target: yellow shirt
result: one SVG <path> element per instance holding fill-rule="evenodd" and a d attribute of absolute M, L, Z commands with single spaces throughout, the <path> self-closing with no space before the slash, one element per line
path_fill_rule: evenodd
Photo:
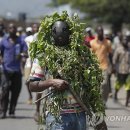
<path fill-rule="evenodd" d="M 113 52 L 112 51 L 111 42 L 109 40 L 105 39 L 103 41 L 99 41 L 97 37 L 95 39 L 90 42 L 92 52 L 94 52 L 98 59 L 100 64 L 100 68 L 103 70 L 109 69 L 108 68 L 110 62 L 109 61 L 109 56 L 108 58 L 109 53 Z"/>

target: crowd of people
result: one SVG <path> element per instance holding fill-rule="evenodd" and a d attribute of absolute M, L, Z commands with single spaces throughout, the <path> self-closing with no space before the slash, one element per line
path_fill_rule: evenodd
<path fill-rule="evenodd" d="M 15 117 L 15 113 L 16 107 L 21 90 L 22 86 L 22 77 L 24 77 L 26 81 L 28 81 L 29 75 L 35 75 L 35 80 L 38 80 L 44 77 L 41 71 L 41 68 L 37 64 L 37 60 L 32 61 L 29 55 L 29 47 L 32 41 L 36 40 L 37 36 L 38 28 L 38 24 L 33 24 L 32 26 L 28 27 L 24 31 L 22 27 L 17 27 L 12 23 L 7 26 L 5 32 L 5 27 L 3 23 L 0 23 L 0 119 L 6 118 L 8 109 L 9 107 L 9 116 L 13 118 Z M 107 101 L 109 96 L 113 96 L 114 101 L 118 101 L 118 92 L 120 88 L 124 86 L 126 91 L 126 101 L 125 106 L 128 106 L 130 99 L 130 42 L 130 34 L 122 34 L 121 32 L 114 36 L 111 33 L 105 32 L 102 26 L 98 26 L 95 30 L 96 33 L 93 33 L 91 26 L 85 29 L 85 39 L 83 44 L 88 47 L 97 56 L 99 63 L 103 76 L 103 81 L 100 88 L 101 88 L 102 96 L 104 104 L 107 109 Z M 36 111 L 34 115 L 35 122 L 39 120 L 40 108 L 40 101 L 36 103 Z M 26 82 L 25 82 L 29 96 L 27 103 L 32 104 L 33 97 L 31 92 L 29 88 L 29 82 Z M 58 84 L 65 87 L 69 84 L 68 83 L 57 79 L 54 83 L 54 87 Z M 112 86 L 111 81 L 111 77 L 113 73 L 116 78 L 115 86 Z M 42 94 L 36 94 L 36 100 L 40 98 Z M 37 83 L 36 86 L 32 84 L 31 88 L 34 89 L 37 87 Z M 41 84 L 44 85 L 44 83 Z"/>
<path fill-rule="evenodd" d="M 118 101 L 118 92 L 120 89 L 120 88 L 124 86 L 126 91 L 126 101 L 125 106 L 129 106 L 128 105 L 130 98 L 130 77 L 129 79 L 130 73 L 130 34 L 128 30 L 125 34 L 124 34 L 120 32 L 117 33 L 117 35 L 113 35 L 109 30 L 104 30 L 102 26 L 100 26 L 96 29 L 98 30 L 95 30 L 97 35 L 95 36 L 93 32 L 94 32 L 92 28 L 89 27 L 85 29 L 85 31 L 86 35 L 84 44 L 87 46 L 95 53 L 99 60 L 100 66 L 103 72 L 104 81 L 103 81 L 101 89 L 102 89 L 102 93 L 105 105 L 109 96 L 113 96 L 113 98 L 115 102 Z M 114 85 L 115 86 L 112 86 L 111 79 L 112 73 L 116 77 L 116 81 Z"/>
<path fill-rule="evenodd" d="M 9 105 L 9 116 L 13 118 L 15 117 L 15 113 L 16 107 L 21 90 L 23 84 L 22 83 L 22 78 L 23 76 L 26 82 L 27 78 L 28 79 L 31 69 L 32 63 L 31 59 L 29 55 L 29 45 L 36 37 L 38 30 L 38 24 L 31 24 L 33 25 L 25 28 L 25 29 L 22 27 L 21 26 L 17 27 L 12 23 L 11 23 L 5 27 L 3 23 L 0 23 L 0 117 L 1 119 L 6 118 L 7 114 L 8 107 Z M 40 107 L 40 103 L 39 101 L 36 105 L 36 111 L 34 115 L 34 119 L 38 122 Z M 32 104 L 32 99 L 33 97 L 31 91 L 30 91 L 27 83 L 25 82 L 25 84 L 27 87 L 27 92 L 28 90 L 29 97 L 27 101 L 28 104 Z M 40 94 L 36 94 L 36 101 L 41 96 Z"/>

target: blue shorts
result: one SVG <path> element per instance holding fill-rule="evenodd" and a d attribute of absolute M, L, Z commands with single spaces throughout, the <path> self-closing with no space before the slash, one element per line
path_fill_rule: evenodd
<path fill-rule="evenodd" d="M 54 117 L 49 113 L 46 118 L 46 130 L 85 130 L 87 129 L 86 122 L 86 116 L 85 112 L 82 112 L 78 113 L 69 113 L 61 114 L 61 122 L 56 122 Z"/>

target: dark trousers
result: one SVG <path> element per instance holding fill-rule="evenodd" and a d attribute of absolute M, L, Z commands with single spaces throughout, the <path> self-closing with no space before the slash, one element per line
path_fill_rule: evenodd
<path fill-rule="evenodd" d="M 10 101 L 9 111 L 9 114 L 15 114 L 15 110 L 17 103 L 18 98 L 21 90 L 22 82 L 22 77 L 21 72 L 7 72 L 7 71 L 3 73 L 1 77 L 2 81 L 1 82 L 2 92 L 1 99 L 0 103 L 1 101 L 1 113 L 2 113 L 6 114 L 8 107 L 9 101 Z M 10 98 L 10 100 L 9 100 L 9 96 Z"/>

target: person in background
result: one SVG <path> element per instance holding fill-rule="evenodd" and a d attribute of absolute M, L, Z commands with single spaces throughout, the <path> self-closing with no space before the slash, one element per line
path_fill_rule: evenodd
<path fill-rule="evenodd" d="M 130 65 L 130 52 L 128 48 L 128 40 L 126 36 L 124 36 L 121 42 L 121 45 L 117 48 L 116 49 L 113 56 L 113 62 L 115 69 L 116 75 L 117 73 L 117 77 L 116 81 L 115 86 L 114 101 L 117 101 L 118 99 L 118 92 L 123 85 L 125 86 L 127 93 L 126 100 L 126 104 L 124 105 L 128 106 L 128 100 L 130 96 L 130 86 L 127 81 L 129 75 Z"/>
<path fill-rule="evenodd" d="M 33 99 L 31 91 L 30 92 L 29 87 L 27 81 L 27 80 L 30 74 L 32 65 L 32 61 L 29 55 L 29 47 L 32 41 L 33 41 L 34 35 L 33 37 L 32 27 L 27 27 L 26 30 L 27 37 L 25 39 L 26 45 L 27 43 L 28 51 L 28 59 L 27 57 L 24 69 L 24 75 L 25 81 L 26 83 L 24 84 L 26 84 L 29 95 L 29 99 L 27 100 L 27 104 L 32 104 L 32 97 Z"/>
<path fill-rule="evenodd" d="M 121 45 L 121 43 L 123 36 L 122 32 L 117 32 L 117 33 L 113 39 L 113 43 L 112 47 L 115 52 L 115 49 Z"/>
<path fill-rule="evenodd" d="M 34 37 L 34 39 L 36 39 L 39 27 L 39 25 L 35 23 L 32 25 L 32 30 Z"/>
<path fill-rule="evenodd" d="M 108 68 L 108 79 L 109 93 L 109 97 L 112 97 L 113 96 L 112 92 L 111 81 L 111 77 L 113 73 L 112 64 L 111 64 L 110 64 Z M 104 37 L 112 42 L 113 41 L 112 38 L 112 34 L 110 30 L 106 29 L 104 31 Z M 113 51 L 112 52 L 110 59 L 111 62 L 112 63 Z M 112 43 L 112 45 L 113 45 L 113 44 Z"/>
<path fill-rule="evenodd" d="M 128 40 L 128 48 L 130 52 L 130 30 L 127 30 L 125 36 L 126 34 L 126 36 Z"/>
<path fill-rule="evenodd" d="M 26 37 L 25 42 L 27 43 L 28 49 L 29 47 L 29 46 L 32 41 L 37 39 L 37 35 L 39 27 L 38 24 L 34 23 L 31 27 L 30 29 L 30 27 L 26 29 L 28 30 L 25 31 L 28 31 L 27 36 L 30 32 L 31 30 L 32 32 L 32 34 L 30 36 Z M 39 121 L 40 117 L 40 101 L 39 101 L 37 102 L 36 103 L 36 110 L 34 114 L 34 119 L 37 123 Z M 32 62 L 30 56 L 28 60 L 27 58 L 27 62 L 25 66 L 25 70 L 28 68 L 29 71 L 27 71 L 29 72 L 25 71 L 26 72 L 25 76 L 26 74 L 26 80 L 27 78 L 28 77 L 31 70 L 33 61 Z M 31 93 L 29 89 L 29 100 L 27 102 L 30 104 L 32 102 L 32 98 L 33 98 Z M 41 99 L 42 94 L 40 93 L 36 93 L 36 99 L 37 101 L 40 97 Z M 26 82 L 27 88 L 27 90 L 29 86 L 28 82 Z"/>
<path fill-rule="evenodd" d="M 17 27 L 17 36 L 19 36 L 20 37 L 23 42 L 26 36 L 26 32 L 25 34 L 24 30 L 22 26 L 18 26 L 20 27 Z"/>
<path fill-rule="evenodd" d="M 6 118 L 8 108 L 8 104 L 10 103 L 9 108 L 9 116 L 13 118 L 14 116 L 15 118 L 15 112 L 18 99 L 21 89 L 22 85 L 22 81 L 21 66 L 21 59 L 23 56 L 27 56 L 27 47 L 25 42 L 21 41 L 21 37 L 20 39 L 16 34 L 17 30 L 15 25 L 11 23 L 8 27 L 9 36 L 4 38 L 3 39 L 0 44 L 0 49 L 2 53 L 1 52 L 3 71 L 2 80 L 1 84 L 2 88 L 2 95 L 1 102 L 2 104 L 0 110 L 0 119 Z M 10 101 L 9 99 L 10 96 Z"/>
<path fill-rule="evenodd" d="M 18 26 L 17 28 L 17 32 L 16 35 L 20 38 L 23 43 L 24 41 L 24 40 L 26 36 L 26 35 L 22 26 Z M 24 75 L 24 68 L 26 60 L 26 57 L 23 56 L 21 59 L 21 67 L 22 75 Z"/>
<path fill-rule="evenodd" d="M 0 42 L 1 42 L 5 35 L 5 27 L 2 20 L 1 22 L 0 20 Z M 2 53 L 0 49 L 0 84 L 2 84 L 1 83 L 2 77 L 1 79 L 3 71 L 2 60 Z M 2 93 L 2 89 L 1 85 L 0 86 L 0 109 L 1 107 L 1 101 Z"/>
<path fill-rule="evenodd" d="M 0 42 L 1 42 L 5 34 L 5 28 L 3 23 L 0 23 Z"/>
<path fill-rule="evenodd" d="M 106 103 L 108 98 L 109 93 L 108 78 L 108 69 L 111 64 L 111 60 L 109 59 L 111 59 L 112 49 L 110 40 L 106 39 L 104 36 L 104 31 L 102 26 L 98 26 L 96 30 L 97 34 L 96 38 L 90 42 L 90 44 L 92 52 L 94 52 L 97 57 L 99 61 L 100 67 L 102 70 L 104 79 L 103 80 L 101 87 L 102 95 L 104 102 L 104 103 L 106 107 Z"/>
<path fill-rule="evenodd" d="M 42 102 L 38 101 L 36 104 L 36 110 L 34 114 L 34 119 L 37 123 L 39 121 L 40 115 L 40 103 Z M 35 41 L 37 39 L 37 35 L 39 27 L 39 25 L 35 23 L 32 25 L 33 34 L 34 38 Z M 40 93 L 36 93 L 36 99 L 37 101 L 40 97 L 41 99 L 42 94 Z"/>
<path fill-rule="evenodd" d="M 91 27 L 87 27 L 85 30 L 86 36 L 85 35 L 84 45 L 88 46 L 90 49 L 91 45 L 90 47 L 90 41 L 96 38 L 95 37 L 94 35 L 93 37 L 92 28 Z"/>

